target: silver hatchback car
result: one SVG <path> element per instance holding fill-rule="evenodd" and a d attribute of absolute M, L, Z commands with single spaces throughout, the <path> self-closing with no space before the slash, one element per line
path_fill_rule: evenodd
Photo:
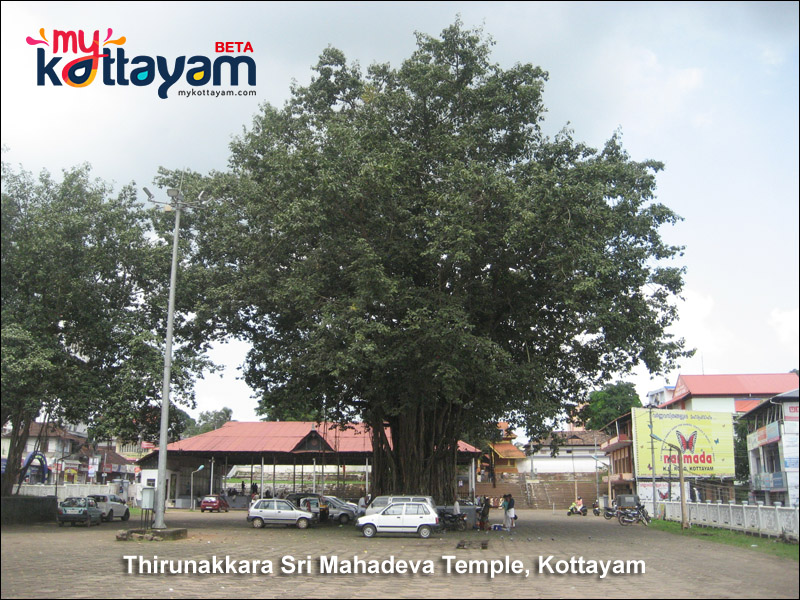
<path fill-rule="evenodd" d="M 261 499 L 251 504 L 248 512 L 247 521 L 251 523 L 254 528 L 262 528 L 266 524 L 272 524 L 293 525 L 301 529 L 306 529 L 314 519 L 314 515 L 310 512 L 299 509 L 287 500 L 281 499 Z"/>

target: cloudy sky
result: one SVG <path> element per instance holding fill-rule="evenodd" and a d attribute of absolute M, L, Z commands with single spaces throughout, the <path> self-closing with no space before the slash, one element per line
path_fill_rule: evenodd
<path fill-rule="evenodd" d="M 667 165 L 658 178 L 658 200 L 675 210 L 685 220 L 663 233 L 669 242 L 685 246 L 686 288 L 676 329 L 698 353 L 665 379 L 651 379 L 646 372 L 629 377 L 642 395 L 687 374 L 785 372 L 798 367 L 798 103 L 798 3 L 540 3 L 536 2 L 256 3 L 94 3 L 2 2 L 2 141 L 5 161 L 35 173 L 45 168 L 53 173 L 88 161 L 97 177 L 123 185 L 150 186 L 159 166 L 205 171 L 226 169 L 231 139 L 248 127 L 262 102 L 280 106 L 288 99 L 292 82 L 307 83 L 320 52 L 330 44 L 364 67 L 376 61 L 397 66 L 415 49 L 414 31 L 437 35 L 460 15 L 466 27 L 481 27 L 495 42 L 492 59 L 506 68 L 518 62 L 539 65 L 551 74 L 543 97 L 548 110 L 544 129 L 550 136 L 569 125 L 576 139 L 598 147 L 618 129 L 628 151 L 635 160 L 656 159 Z M 101 31 L 101 39 L 125 37 L 126 56 L 214 56 L 215 42 L 250 42 L 257 67 L 256 97 L 178 97 L 177 91 L 190 88 L 184 81 L 174 84 L 167 99 L 159 99 L 154 86 L 104 86 L 100 76 L 86 88 L 37 84 L 37 48 L 45 48 L 46 61 L 53 57 L 52 46 L 27 44 L 27 36 L 39 41 L 41 28 L 51 43 L 53 30 Z M 212 357 L 228 366 L 222 377 L 210 376 L 198 385 L 198 411 L 230 406 L 237 420 L 256 419 L 250 390 L 235 378 L 247 347 L 233 343 L 218 348 Z"/>

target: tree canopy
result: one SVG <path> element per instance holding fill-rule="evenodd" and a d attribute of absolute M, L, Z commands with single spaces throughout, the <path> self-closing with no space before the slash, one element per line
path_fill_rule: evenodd
<path fill-rule="evenodd" d="M 552 139 L 542 135 L 542 92 L 548 73 L 527 63 L 504 69 L 490 61 L 490 41 L 457 22 L 436 37 L 418 34 L 416 52 L 398 68 L 376 63 L 364 72 L 333 47 L 323 51 L 309 86 L 293 86 L 290 100 L 280 110 L 266 104 L 249 129 L 232 144 L 231 173 L 215 174 L 202 184 L 227 201 L 201 218 L 197 260 L 203 264 L 211 300 L 198 310 L 198 322 L 252 342 L 245 378 L 259 393 L 263 413 L 290 409 L 333 421 L 362 419 L 373 428 L 376 491 L 423 490 L 442 498 L 452 496 L 454 444 L 465 432 L 505 418 L 536 437 L 570 406 L 585 400 L 587 391 L 643 362 L 653 373 L 667 370 L 685 353 L 682 341 L 666 333 L 677 314 L 671 300 L 682 291 L 682 269 L 669 263 L 681 250 L 663 242 L 658 229 L 679 219 L 670 209 L 654 201 L 656 161 L 633 162 L 615 133 L 600 151 L 575 141 L 567 129 Z M 386 424 L 391 432 L 392 448 L 383 433 Z"/>
<path fill-rule="evenodd" d="M 4 161 L 2 175 L 2 423 L 11 425 L 11 445 L 2 493 L 8 495 L 16 478 L 31 422 L 40 415 L 52 422 L 87 423 L 93 438 L 155 439 L 159 425 L 167 287 L 169 283 L 170 246 L 152 234 L 162 218 L 137 204 L 133 188 L 127 187 L 114 197 L 105 182 L 92 180 L 87 166 L 65 172 L 61 182 L 44 173 L 36 180 L 30 174 L 13 170 Z M 185 343 L 175 352 L 173 385 L 175 401 L 192 405 L 194 375 L 207 366 L 199 346 Z"/>
<path fill-rule="evenodd" d="M 641 402 L 635 388 L 634 384 L 626 382 L 620 382 L 604 386 L 601 390 L 590 392 L 588 403 L 579 409 L 579 417 L 589 430 L 601 430 L 611 422 L 621 416 L 631 412 L 632 407 L 642 407 Z"/>

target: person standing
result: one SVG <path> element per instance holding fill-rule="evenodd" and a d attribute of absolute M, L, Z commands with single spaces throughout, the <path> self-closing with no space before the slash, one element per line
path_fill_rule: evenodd
<path fill-rule="evenodd" d="M 515 501 L 512 494 L 508 494 L 508 520 L 510 529 L 514 529 L 515 527 L 516 514 L 515 509 Z"/>
<path fill-rule="evenodd" d="M 508 494 L 505 494 L 502 500 L 501 507 L 504 512 L 504 529 L 510 532 L 510 527 L 511 527 L 510 523 L 508 505 L 509 505 Z"/>

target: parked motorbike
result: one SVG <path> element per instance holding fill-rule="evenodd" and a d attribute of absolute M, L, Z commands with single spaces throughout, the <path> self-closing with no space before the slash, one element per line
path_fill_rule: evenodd
<path fill-rule="evenodd" d="M 581 506 L 579 509 L 574 501 L 569 508 L 567 514 L 567 516 L 575 515 L 579 514 L 583 516 L 587 516 L 588 510 L 586 506 Z"/>
<path fill-rule="evenodd" d="M 594 516 L 600 516 L 601 512 L 600 511 L 599 503 L 596 499 L 592 504 L 592 508 Z"/>
<path fill-rule="evenodd" d="M 441 525 L 443 530 L 465 531 L 467 528 L 467 519 L 466 514 L 462 513 L 456 514 L 445 511 L 441 513 Z"/>
<path fill-rule="evenodd" d="M 618 512 L 618 519 L 620 524 L 624 526 L 630 525 L 639 522 L 648 527 L 650 521 L 650 517 L 646 509 L 643 505 L 639 504 L 634 508 L 621 508 Z"/>

